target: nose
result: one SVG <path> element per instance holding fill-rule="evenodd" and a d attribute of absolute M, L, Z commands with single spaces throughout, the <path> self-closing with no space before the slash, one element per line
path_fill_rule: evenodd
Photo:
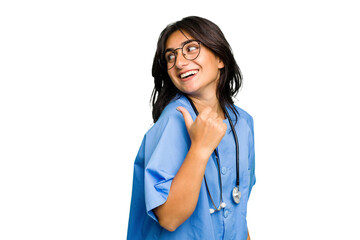
<path fill-rule="evenodd" d="M 183 68 L 183 66 L 186 66 L 189 62 L 190 61 L 186 59 L 181 52 L 182 51 L 178 52 L 178 53 L 175 60 L 175 67 L 179 69 Z"/>

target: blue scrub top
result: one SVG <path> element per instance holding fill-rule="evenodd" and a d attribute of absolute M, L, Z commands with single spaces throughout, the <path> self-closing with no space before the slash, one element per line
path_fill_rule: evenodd
<path fill-rule="evenodd" d="M 157 219 L 152 210 L 164 203 L 167 199 L 172 181 L 184 160 L 190 147 L 191 143 L 182 114 L 175 108 L 181 106 L 186 108 L 195 120 L 196 115 L 186 97 L 179 94 L 166 106 L 158 120 L 145 135 L 134 163 L 133 187 L 127 237 L 128 240 L 161 239 L 181 240 L 190 239 L 205 239 L 209 240 L 228 239 L 247 240 L 247 224 L 246 219 L 248 199 L 252 188 L 256 181 L 254 172 L 255 166 L 253 119 L 248 113 L 236 106 L 238 117 L 235 127 L 239 143 L 239 158 L 241 199 L 239 204 L 234 203 L 232 196 L 232 190 L 236 185 L 236 161 L 235 142 L 228 119 L 223 120 L 227 125 L 227 131 L 217 148 L 219 156 L 223 191 L 223 201 L 227 206 L 220 211 L 210 214 L 209 209 L 214 208 L 209 197 L 204 180 L 201 186 L 198 202 L 193 214 L 173 232 L 168 231 L 160 226 Z M 209 189 L 214 202 L 218 207 L 220 200 L 220 192 L 216 160 L 214 152 L 207 163 L 205 174 Z M 227 109 L 231 119 L 235 125 L 235 116 L 231 110 Z"/>

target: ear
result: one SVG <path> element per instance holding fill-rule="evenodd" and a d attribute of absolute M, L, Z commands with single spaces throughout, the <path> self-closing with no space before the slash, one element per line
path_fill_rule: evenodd
<path fill-rule="evenodd" d="M 224 64 L 222 60 L 219 58 L 218 59 L 218 69 L 220 69 L 224 68 Z"/>

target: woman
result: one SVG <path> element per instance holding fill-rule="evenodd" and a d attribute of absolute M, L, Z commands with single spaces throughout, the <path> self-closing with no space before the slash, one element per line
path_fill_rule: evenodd
<path fill-rule="evenodd" d="M 244 239 L 249 239 L 246 218 L 247 203 L 252 187 L 255 183 L 254 166 L 254 146 L 253 119 L 248 113 L 233 104 L 233 99 L 241 85 L 242 79 L 240 70 L 234 58 L 229 45 L 220 29 L 213 23 L 206 19 L 198 17 L 188 17 L 165 27 L 159 38 L 152 71 L 155 82 L 152 99 L 154 125 L 145 135 L 134 164 L 133 190 L 128 229 L 128 239 Z"/>

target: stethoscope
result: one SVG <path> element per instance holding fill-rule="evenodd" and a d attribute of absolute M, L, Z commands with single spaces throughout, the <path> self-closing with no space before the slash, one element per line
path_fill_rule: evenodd
<path fill-rule="evenodd" d="M 239 190 L 239 147 L 237 135 L 234 126 L 226 109 L 225 110 L 225 115 L 226 117 L 229 121 L 234 138 L 236 146 L 236 186 L 233 188 L 232 193 L 233 201 L 237 204 L 241 203 L 240 202 L 241 197 L 241 193 Z M 222 198 L 222 183 L 220 171 L 220 163 L 218 153 L 216 148 L 214 151 L 215 154 L 218 171 L 219 182 L 220 190 L 220 202 L 219 207 L 216 207 L 216 206 L 210 192 L 205 175 L 204 176 L 205 185 L 211 201 L 214 207 L 215 208 L 210 208 L 210 214 L 212 214 L 226 207 L 226 205 Z M 199 114 L 196 108 L 191 99 L 187 96 L 186 96 L 190 103 L 196 115 L 198 115 Z"/>

